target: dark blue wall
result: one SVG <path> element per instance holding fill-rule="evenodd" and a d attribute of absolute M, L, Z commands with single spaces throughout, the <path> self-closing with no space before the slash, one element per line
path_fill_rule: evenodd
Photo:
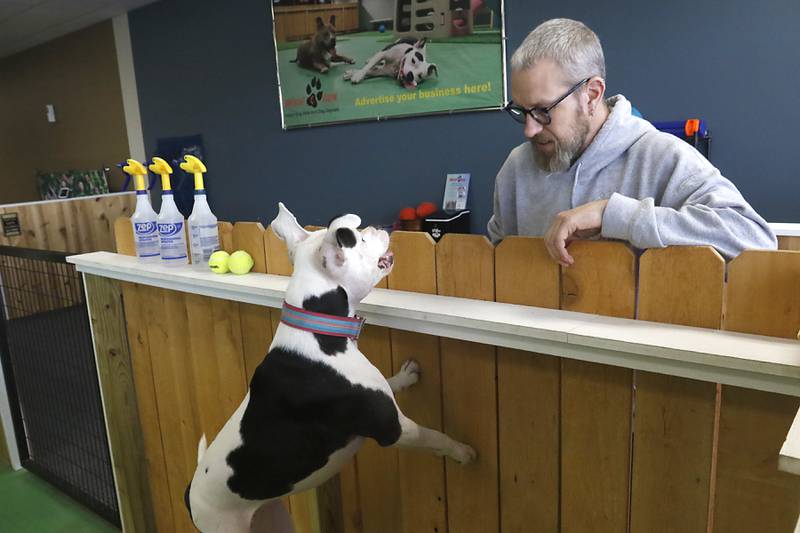
<path fill-rule="evenodd" d="M 428 200 L 440 203 L 446 172 L 471 172 L 470 206 L 473 210 L 473 231 L 482 231 L 490 215 L 494 176 L 511 148 L 523 141 L 521 129 L 500 111 L 370 122 L 287 131 L 281 129 L 272 27 L 267 1 L 164 0 L 131 12 L 129 17 L 146 150 L 150 157 L 158 138 L 202 133 L 205 144 L 210 202 L 220 219 L 271 221 L 280 199 L 296 213 L 302 223 L 324 224 L 333 213 L 356 212 L 368 223 L 391 223 L 400 207 Z M 505 0 L 509 55 L 536 24 L 553 16 L 581 19 L 599 34 L 607 57 L 608 94 L 624 93 L 650 120 L 669 120 L 701 116 L 709 121 L 713 136 L 711 159 L 732 182 L 768 221 L 800 221 L 800 178 L 795 157 L 795 126 L 800 123 L 800 99 L 796 94 L 800 75 L 800 2 L 792 0 L 701 2 L 682 0 L 669 2 L 569 1 L 556 3 Z"/>

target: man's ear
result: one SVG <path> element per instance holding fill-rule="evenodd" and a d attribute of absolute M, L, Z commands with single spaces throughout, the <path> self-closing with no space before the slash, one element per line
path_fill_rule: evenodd
<path fill-rule="evenodd" d="M 279 209 L 278 216 L 272 221 L 271 226 L 275 234 L 286 243 L 289 253 L 293 254 L 296 246 L 307 238 L 310 233 L 300 226 L 295 217 L 285 206 L 281 201 L 278 205 Z"/>
<path fill-rule="evenodd" d="M 587 83 L 586 93 L 588 98 L 587 107 L 592 115 L 597 106 L 601 104 L 604 98 L 605 88 L 605 83 L 604 79 L 598 76 L 594 76 Z"/>

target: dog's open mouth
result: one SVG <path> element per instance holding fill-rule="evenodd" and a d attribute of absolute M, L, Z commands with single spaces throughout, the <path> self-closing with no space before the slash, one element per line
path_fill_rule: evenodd
<path fill-rule="evenodd" d="M 393 264 L 394 259 L 394 255 L 392 251 L 388 251 L 378 259 L 378 265 L 379 269 L 384 270 L 391 267 Z"/>

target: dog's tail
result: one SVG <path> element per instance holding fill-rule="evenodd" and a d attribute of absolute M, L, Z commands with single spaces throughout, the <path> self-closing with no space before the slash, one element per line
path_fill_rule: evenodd
<path fill-rule="evenodd" d="M 207 442 L 205 434 L 203 434 L 200 439 L 198 444 L 197 457 L 197 464 L 200 464 L 204 456 L 207 449 Z"/>

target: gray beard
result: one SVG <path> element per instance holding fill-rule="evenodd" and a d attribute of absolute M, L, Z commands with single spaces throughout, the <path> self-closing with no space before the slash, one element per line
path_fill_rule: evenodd
<path fill-rule="evenodd" d="M 544 171 L 553 173 L 567 171 L 581 155 L 583 146 L 589 131 L 589 121 L 582 115 L 578 117 L 578 121 L 573 129 L 569 138 L 563 141 L 558 139 L 554 139 L 554 151 L 552 156 L 545 155 L 538 150 L 535 140 L 535 138 L 530 141 L 533 148 L 534 160 L 537 166 Z"/>

